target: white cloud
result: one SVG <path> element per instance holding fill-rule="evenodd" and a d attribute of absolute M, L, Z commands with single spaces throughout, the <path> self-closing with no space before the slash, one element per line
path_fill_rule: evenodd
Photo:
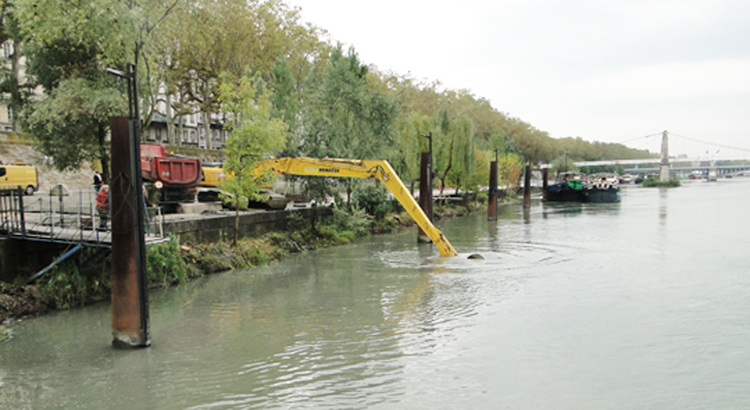
<path fill-rule="evenodd" d="M 745 120 L 750 107 L 750 26 L 746 20 L 750 13 L 750 2 L 743 0 L 556 0 L 442 1 L 386 0 L 364 3 L 341 0 L 287 0 L 292 4 L 302 6 L 304 18 L 328 30 L 335 39 L 354 46 L 363 61 L 377 65 L 381 69 L 441 82 L 448 88 L 472 90 L 476 95 L 489 99 L 495 108 L 525 121 L 555 137 L 579 136 L 583 138 L 617 142 L 669 129 L 697 139 L 710 138 L 730 145 L 750 147 L 750 121 Z"/>

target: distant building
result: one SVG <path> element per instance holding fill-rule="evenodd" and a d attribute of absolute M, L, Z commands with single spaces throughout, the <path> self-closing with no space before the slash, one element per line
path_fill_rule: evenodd
<path fill-rule="evenodd" d="M 150 143 L 173 144 L 204 149 L 210 148 L 216 150 L 221 150 L 225 148 L 225 143 L 229 133 L 224 127 L 225 117 L 221 114 L 210 114 L 209 136 L 207 141 L 207 130 L 203 122 L 204 114 L 197 109 L 188 114 L 178 116 L 173 114 L 172 127 L 168 127 L 166 115 L 171 112 L 166 103 L 167 99 L 165 93 L 166 87 L 160 87 L 160 101 L 147 128 L 142 131 L 143 140 Z M 18 73 L 19 83 L 24 84 L 26 80 L 26 60 L 24 56 L 14 56 L 15 51 L 12 40 L 2 43 L 0 63 L 11 69 L 14 58 L 18 58 Z M 18 131 L 14 115 L 7 103 L 10 95 L 3 95 L 0 101 L 0 132 Z M 34 90 L 35 95 L 40 95 L 44 92 L 41 86 Z M 172 96 L 172 101 L 178 101 L 177 96 Z M 171 128 L 172 136 L 168 133 Z"/>

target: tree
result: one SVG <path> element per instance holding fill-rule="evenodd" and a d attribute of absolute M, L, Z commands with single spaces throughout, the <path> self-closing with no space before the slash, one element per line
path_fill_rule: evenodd
<path fill-rule="evenodd" d="M 463 115 L 457 120 L 452 132 L 454 136 L 453 140 L 457 142 L 455 145 L 454 167 L 452 167 L 450 174 L 447 175 L 450 183 L 456 188 L 456 192 L 468 182 L 474 170 L 475 165 L 474 150 L 474 137 L 475 131 L 473 121 L 467 116 Z"/>
<path fill-rule="evenodd" d="M 20 50 L 23 44 L 23 40 L 19 30 L 18 22 L 15 16 L 13 2 L 7 0 L 0 2 L 0 43 L 12 42 L 9 45 L 11 53 L 8 57 L 10 61 L 10 67 L 0 63 L 0 93 L 2 102 L 6 104 L 12 113 L 16 114 L 10 119 L 13 124 L 13 128 L 17 129 L 18 112 L 20 113 L 33 91 L 33 86 L 27 82 L 21 83 L 21 79 Z"/>
<path fill-rule="evenodd" d="M 361 63 L 354 49 L 350 48 L 345 55 L 340 44 L 331 51 L 330 60 L 318 61 L 326 67 L 321 73 L 314 72 L 307 82 L 306 104 L 303 113 L 304 143 L 300 149 L 307 155 L 320 158 L 325 157 L 356 159 L 368 159 L 385 157 L 395 135 L 395 122 L 398 111 L 398 105 L 396 99 L 377 76 L 369 74 L 367 66 Z M 354 183 L 354 179 L 347 179 L 342 182 L 345 186 L 347 194 L 347 204 L 349 204 Z"/>
<path fill-rule="evenodd" d="M 299 108 L 300 103 L 298 95 L 295 89 L 296 81 L 293 76 L 286 57 L 279 57 L 272 71 L 272 80 L 271 85 L 273 89 L 272 103 L 273 103 L 272 115 L 276 118 L 281 118 L 289 127 L 289 135 L 287 151 L 294 154 L 298 150 L 300 142 L 297 128 Z"/>
<path fill-rule="evenodd" d="M 185 112 L 187 107 L 202 112 L 204 132 L 207 136 L 206 147 L 212 149 L 211 130 L 211 113 L 218 113 L 221 84 L 220 73 L 224 73 L 230 81 L 235 81 L 244 75 L 247 70 L 260 73 L 262 79 L 273 86 L 281 85 L 274 82 L 274 77 L 283 70 L 284 89 L 277 93 L 277 97 L 289 102 L 298 98 L 297 80 L 292 73 L 292 66 L 303 74 L 310 64 L 309 60 L 300 56 L 316 54 L 308 47 L 319 47 L 317 37 L 318 29 L 300 24 L 298 9 L 291 9 L 279 0 L 184 0 L 185 7 L 177 11 L 176 16 L 169 24 L 161 49 L 169 57 L 161 60 L 167 71 L 163 76 L 167 86 L 173 93 L 182 97 L 182 104 L 167 109 L 178 108 Z M 288 119 L 296 117 L 297 112 L 292 112 L 284 117 Z M 286 67 L 278 67 L 282 60 Z"/>
<path fill-rule="evenodd" d="M 397 120 L 397 132 L 393 151 L 389 156 L 389 160 L 397 173 L 404 182 L 410 184 L 410 192 L 414 193 L 414 182 L 420 178 L 421 161 L 420 152 L 428 152 L 428 140 L 422 137 L 431 132 L 432 129 L 429 117 L 425 116 L 418 112 L 414 111 L 404 115 L 399 116 Z"/>
<path fill-rule="evenodd" d="M 244 76 L 236 82 L 227 81 L 226 73 L 222 79 L 220 103 L 229 121 L 227 125 L 232 132 L 226 143 L 226 157 L 223 165 L 224 171 L 237 177 L 228 179 L 220 184 L 220 188 L 228 194 L 222 196 L 236 208 L 235 228 L 233 244 L 236 245 L 239 220 L 239 209 L 247 207 L 249 200 L 261 200 L 260 190 L 266 180 L 265 176 L 253 176 L 254 164 L 262 160 L 264 154 L 270 154 L 282 148 L 285 143 L 286 124 L 282 120 L 271 117 L 272 107 L 270 101 L 271 93 L 259 84 L 259 75 L 251 77 Z"/>
<path fill-rule="evenodd" d="M 22 39 L 28 63 L 28 87 L 42 86 L 48 96 L 26 104 L 21 115 L 21 124 L 25 126 L 44 153 L 52 157 L 57 168 L 64 169 L 79 166 L 82 160 L 101 159 L 107 177 L 108 150 L 103 137 L 109 130 L 110 116 L 126 113 L 122 82 L 104 72 L 106 68 L 124 68 L 126 62 L 134 62 L 139 70 L 140 89 L 150 90 L 149 61 L 148 56 L 151 49 L 151 40 L 159 23 L 169 15 L 179 0 L 132 0 L 128 1 L 96 0 L 81 2 L 62 2 L 54 0 L 16 0 L 14 14 L 18 27 L 18 38 Z M 146 113 L 142 118 L 148 123 L 153 104 L 141 104 Z"/>
<path fill-rule="evenodd" d="M 126 106 L 126 102 L 120 93 L 113 88 L 105 87 L 90 80 L 78 78 L 62 80 L 57 87 L 50 91 L 46 97 L 34 103 L 33 108 L 24 118 L 24 125 L 34 137 L 42 153 L 53 157 L 56 168 L 63 170 L 72 170 L 79 169 L 84 161 L 102 160 L 105 181 L 109 181 L 109 160 L 110 152 L 106 143 L 111 117 L 122 112 Z"/>

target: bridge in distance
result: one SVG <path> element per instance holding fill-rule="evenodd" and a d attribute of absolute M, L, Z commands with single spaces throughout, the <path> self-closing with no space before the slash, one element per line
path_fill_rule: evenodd
<path fill-rule="evenodd" d="M 642 150 L 646 144 L 651 144 L 650 151 L 656 151 L 654 144 L 660 142 L 656 139 L 649 139 L 656 136 L 661 136 L 660 155 L 656 157 L 637 159 L 629 159 L 573 162 L 578 167 L 605 166 L 633 166 L 625 169 L 626 173 L 632 174 L 656 172 L 668 168 L 670 173 L 715 170 L 717 174 L 724 174 L 733 173 L 750 169 L 750 149 L 727 146 L 719 143 L 703 141 L 665 132 L 635 139 L 647 142 L 637 148 Z M 700 155 L 687 155 L 683 154 L 670 157 L 668 152 L 701 152 Z"/>
<path fill-rule="evenodd" d="M 712 169 L 716 169 L 718 174 L 732 173 L 741 171 L 750 170 L 750 158 L 738 158 L 723 158 L 719 159 L 713 158 L 670 158 L 669 162 L 670 166 L 670 172 L 674 173 L 678 172 L 707 171 Z M 610 160 L 594 161 L 589 161 L 573 162 L 577 167 L 592 166 L 623 166 L 630 165 L 635 167 L 625 168 L 625 173 L 632 174 L 659 172 L 660 158 L 651 158 L 649 159 Z M 742 162 L 742 164 L 720 165 L 731 162 Z M 641 167 L 638 165 L 654 165 L 651 167 Z M 684 164 L 681 166 L 676 166 L 679 164 Z"/>

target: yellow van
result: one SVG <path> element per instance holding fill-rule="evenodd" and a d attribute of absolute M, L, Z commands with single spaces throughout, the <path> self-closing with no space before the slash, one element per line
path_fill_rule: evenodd
<path fill-rule="evenodd" d="M 33 195 L 39 188 L 37 169 L 33 166 L 25 165 L 0 165 L 0 189 L 9 189 L 21 186 L 26 195 Z"/>

